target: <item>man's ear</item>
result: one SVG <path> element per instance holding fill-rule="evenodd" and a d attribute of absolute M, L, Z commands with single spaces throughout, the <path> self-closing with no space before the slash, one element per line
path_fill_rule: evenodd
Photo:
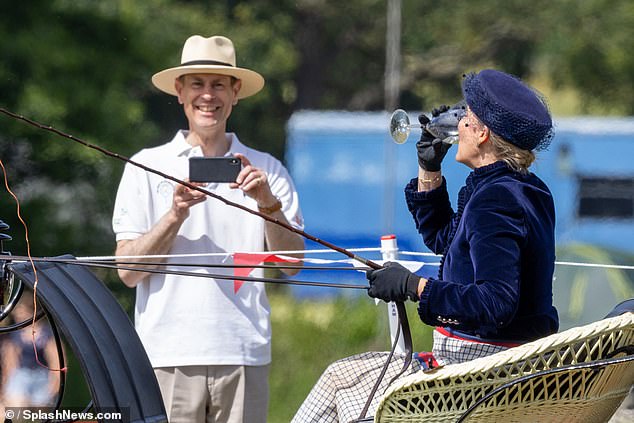
<path fill-rule="evenodd" d="M 181 94 L 183 86 L 181 80 L 181 78 L 176 78 L 174 82 L 175 89 L 177 94 L 178 102 L 179 104 L 183 104 L 183 102 L 181 98 Z"/>
<path fill-rule="evenodd" d="M 236 79 L 234 83 L 233 82 L 232 87 L 234 95 L 233 105 L 235 105 L 238 103 L 238 99 L 237 96 L 241 88 L 241 85 L 242 83 L 240 79 Z"/>

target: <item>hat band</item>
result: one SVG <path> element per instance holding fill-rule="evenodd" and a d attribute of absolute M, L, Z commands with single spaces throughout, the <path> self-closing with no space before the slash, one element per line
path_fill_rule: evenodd
<path fill-rule="evenodd" d="M 181 66 L 203 65 L 219 65 L 224 66 L 235 67 L 235 66 L 229 63 L 211 60 L 195 60 L 193 61 L 189 61 L 181 64 Z"/>

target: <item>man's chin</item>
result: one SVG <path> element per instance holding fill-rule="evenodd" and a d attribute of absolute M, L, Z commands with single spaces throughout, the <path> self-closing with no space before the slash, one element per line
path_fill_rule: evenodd
<path fill-rule="evenodd" d="M 214 118 L 207 118 L 205 119 L 199 119 L 197 123 L 199 128 L 203 129 L 213 129 L 219 126 L 219 120 Z"/>

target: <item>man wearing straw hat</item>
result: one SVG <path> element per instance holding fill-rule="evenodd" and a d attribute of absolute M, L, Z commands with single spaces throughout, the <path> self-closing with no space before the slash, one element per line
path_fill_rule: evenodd
<path fill-rule="evenodd" d="M 127 286 L 136 288 L 135 325 L 157 376 L 170 422 L 266 422 L 268 401 L 268 367 L 271 359 L 269 306 L 263 283 L 245 283 L 120 269 L 119 276 Z M 153 84 L 159 89 L 178 98 L 189 124 L 189 129 L 178 131 L 171 141 L 158 147 L 145 149 L 133 156 L 134 160 L 181 179 L 187 179 L 189 158 L 232 156 L 241 160 L 242 169 L 233 183 L 208 183 L 204 188 L 231 201 L 259 211 L 303 230 L 303 222 L 294 185 L 283 165 L 270 155 L 245 146 L 234 133 L 226 133 L 228 117 L 239 100 L 254 95 L 264 87 L 264 77 L 251 70 L 237 67 L 233 42 L 222 36 L 203 37 L 196 34 L 187 39 L 183 47 L 181 65 L 159 72 L 152 77 Z M 116 256 L 168 255 L 150 265 L 158 268 L 158 261 L 172 263 L 172 268 L 201 273 L 232 273 L 232 269 L 188 266 L 179 268 L 174 264 L 227 263 L 234 252 L 257 252 L 266 250 L 303 250 L 303 239 L 292 232 L 184 186 L 127 165 L 118 190 L 113 217 L 113 226 L 117 241 Z M 195 253 L 209 253 L 205 257 L 191 258 Z M 261 270 L 254 270 L 254 276 L 261 276 Z"/>

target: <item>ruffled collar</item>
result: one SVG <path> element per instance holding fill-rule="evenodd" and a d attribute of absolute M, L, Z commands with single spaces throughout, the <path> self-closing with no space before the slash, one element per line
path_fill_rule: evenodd
<path fill-rule="evenodd" d="M 502 173 L 513 172 L 504 161 L 496 161 L 494 163 L 474 169 L 468 176 L 466 180 L 466 186 L 472 189 L 476 186 L 482 181 L 491 176 L 497 174 Z"/>

